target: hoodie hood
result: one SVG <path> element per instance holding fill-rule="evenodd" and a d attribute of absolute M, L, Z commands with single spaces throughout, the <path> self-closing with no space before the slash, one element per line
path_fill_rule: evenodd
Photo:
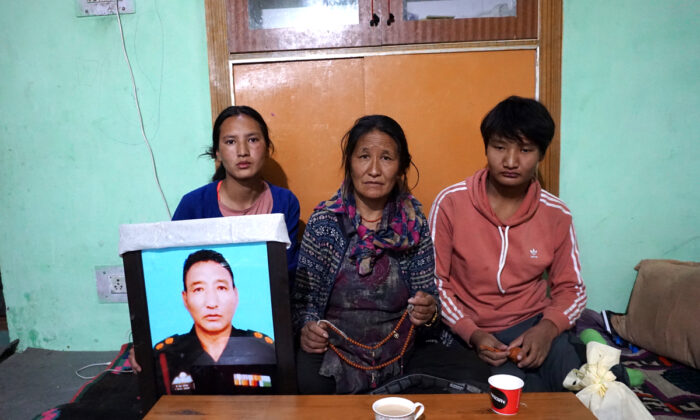
<path fill-rule="evenodd" d="M 516 212 L 507 220 L 501 221 L 492 210 L 487 193 L 487 181 L 489 172 L 488 168 L 477 171 L 472 177 L 467 178 L 468 191 L 472 202 L 477 211 L 480 213 L 495 226 L 500 227 L 513 227 L 521 224 L 531 219 L 534 215 L 538 207 L 541 190 L 540 184 L 535 179 L 531 182 L 522 203 Z"/>
<path fill-rule="evenodd" d="M 476 209 L 480 213 L 496 227 L 500 236 L 501 242 L 501 246 L 499 262 L 496 280 L 500 293 L 505 295 L 506 291 L 501 281 L 501 275 L 505 267 L 509 249 L 509 230 L 513 227 L 517 226 L 531 219 L 534 215 L 538 206 L 541 187 L 536 180 L 532 181 L 520 206 L 516 212 L 507 220 L 501 221 L 492 210 L 487 193 L 487 181 L 489 172 L 488 169 L 483 169 L 467 180 L 470 197 L 473 204 Z"/>

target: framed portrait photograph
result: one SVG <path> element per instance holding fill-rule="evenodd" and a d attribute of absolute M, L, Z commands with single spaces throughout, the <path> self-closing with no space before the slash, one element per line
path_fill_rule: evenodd
<path fill-rule="evenodd" d="M 120 252 L 124 262 L 135 355 L 142 368 L 139 378 L 144 413 L 163 395 L 222 394 L 287 394 L 296 392 L 296 386 L 286 258 L 286 249 L 289 239 L 282 215 L 273 214 L 144 224 L 122 225 L 120 229 Z"/>

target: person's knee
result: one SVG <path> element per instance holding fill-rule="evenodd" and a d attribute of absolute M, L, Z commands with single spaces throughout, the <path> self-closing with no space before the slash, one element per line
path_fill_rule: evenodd
<path fill-rule="evenodd" d="M 569 370 L 579 368 L 583 362 L 580 357 L 574 343 L 569 336 L 573 333 L 566 331 L 555 338 L 550 349 L 548 357 L 552 357 L 554 362 L 560 364 L 565 369 Z"/>
<path fill-rule="evenodd" d="M 458 382 L 471 383 L 483 389 L 486 385 L 490 370 L 486 363 L 479 359 L 474 351 L 460 345 L 446 346 L 438 343 L 417 347 L 409 359 L 406 368 L 406 374 L 418 373 Z"/>
<path fill-rule="evenodd" d="M 501 374 L 505 374 L 515 376 L 521 379 L 526 380 L 526 372 L 523 370 L 517 367 L 517 365 L 509 361 L 499 366 L 491 367 L 491 375 Z"/>
<path fill-rule="evenodd" d="M 298 390 L 300 394 L 310 395 L 315 394 L 331 394 L 335 393 L 335 382 L 333 378 L 324 377 L 318 373 L 323 361 L 323 354 L 313 354 L 307 353 L 302 350 L 298 350 L 296 363 L 297 375 L 297 380 Z"/>
<path fill-rule="evenodd" d="M 546 392 L 552 392 L 565 391 L 563 384 L 564 379 L 569 372 L 573 369 L 580 368 L 582 362 L 574 345 L 571 341 L 568 336 L 571 332 L 564 332 L 555 338 L 553 342 L 548 355 L 540 369 L 539 375 L 547 385 Z"/>

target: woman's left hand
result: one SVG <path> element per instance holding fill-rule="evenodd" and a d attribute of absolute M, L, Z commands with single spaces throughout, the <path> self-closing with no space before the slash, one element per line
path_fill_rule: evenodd
<path fill-rule="evenodd" d="M 431 295 L 421 291 L 418 291 L 414 297 L 408 299 L 408 303 L 413 305 L 413 310 L 409 312 L 410 321 L 416 326 L 421 326 L 431 321 L 434 317 L 437 310 L 437 305 L 434 297 Z"/>

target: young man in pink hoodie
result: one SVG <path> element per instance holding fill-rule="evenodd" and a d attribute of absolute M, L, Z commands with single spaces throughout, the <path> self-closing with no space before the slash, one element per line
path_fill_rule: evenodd
<path fill-rule="evenodd" d="M 454 337 L 452 347 L 473 348 L 480 359 L 490 366 L 492 373 L 507 373 L 521 377 L 525 382 L 525 391 L 563 391 L 562 382 L 567 373 L 582 364 L 573 343 L 577 340 L 569 331 L 586 306 L 586 292 L 580 273 L 579 255 L 570 211 L 562 201 L 542 188 L 537 180 L 537 169 L 554 135 L 554 122 L 545 107 L 535 100 L 512 96 L 501 102 L 486 115 L 480 126 L 489 165 L 465 180 L 443 190 L 434 201 L 429 220 L 436 257 L 436 280 L 442 304 L 442 318 Z M 517 347 L 522 349 L 513 362 L 508 359 L 510 350 Z"/>

